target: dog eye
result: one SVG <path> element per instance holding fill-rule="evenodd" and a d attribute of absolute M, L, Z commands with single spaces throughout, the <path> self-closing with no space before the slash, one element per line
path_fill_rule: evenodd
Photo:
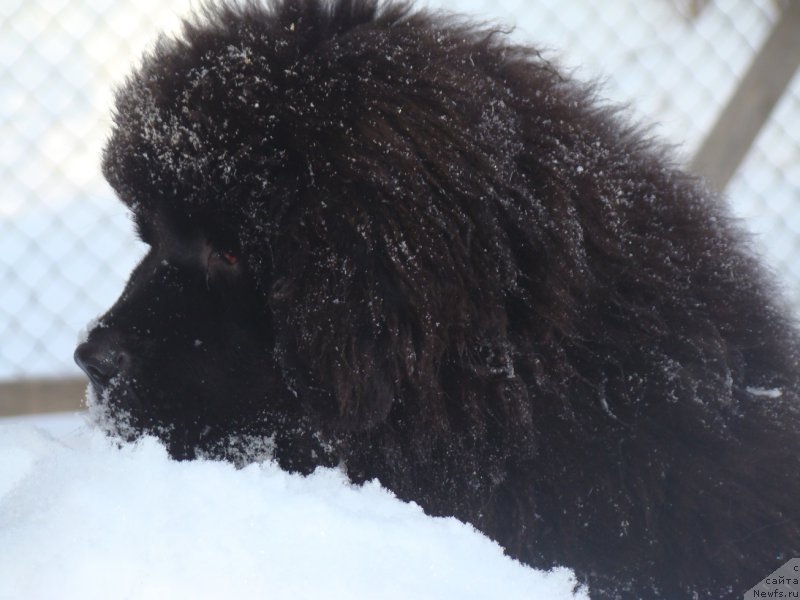
<path fill-rule="evenodd" d="M 233 266 L 237 264 L 239 260 L 237 255 L 230 251 L 223 251 L 213 250 L 210 256 L 210 260 L 220 261 L 229 266 Z"/>
<path fill-rule="evenodd" d="M 206 274 L 206 285 L 211 290 L 214 282 L 230 284 L 237 280 L 241 275 L 241 264 L 238 255 L 232 251 L 211 249 L 207 255 Z"/>

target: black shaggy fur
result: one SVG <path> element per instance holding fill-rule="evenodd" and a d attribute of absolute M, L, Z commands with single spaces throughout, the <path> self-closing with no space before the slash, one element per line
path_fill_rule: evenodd
<path fill-rule="evenodd" d="M 800 416 L 797 330 L 725 208 L 648 139 L 530 48 L 514 45 L 501 34 L 447 17 L 371 0 L 281 0 L 208 9 L 176 39 L 162 39 L 118 92 L 114 127 L 104 154 L 103 173 L 133 213 L 141 236 L 151 247 L 116 304 L 75 354 L 92 378 L 100 406 L 113 412 L 117 430 L 128 436 L 156 432 L 177 459 L 209 454 L 243 461 L 244 440 L 263 442 L 284 468 L 302 472 L 342 462 L 355 483 L 373 479 L 434 515 L 455 515 L 501 543 L 510 555 L 536 567 L 571 566 L 596 599 L 734 598 L 800 551 Z"/>

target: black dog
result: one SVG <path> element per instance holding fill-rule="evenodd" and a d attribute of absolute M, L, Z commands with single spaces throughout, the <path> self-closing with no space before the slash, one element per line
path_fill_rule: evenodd
<path fill-rule="evenodd" d="M 790 557 L 800 555 L 800 418 L 797 331 L 726 209 L 648 139 L 594 99 L 593 90 L 565 78 L 533 49 L 514 45 L 497 32 L 377 0 L 283 0 L 208 10 L 177 39 L 163 39 L 118 92 L 114 128 L 104 154 L 104 174 L 134 215 L 140 237 L 151 246 L 119 300 L 75 352 L 116 432 L 132 439 L 144 432 L 158 434 L 176 459 L 213 455 L 243 462 L 267 447 L 283 468 L 306 473 L 318 466 L 343 463 L 355 483 L 373 479 L 434 515 L 455 515 L 499 541 L 510 555 L 536 567 L 571 566 L 596 598 L 735 598 Z"/>

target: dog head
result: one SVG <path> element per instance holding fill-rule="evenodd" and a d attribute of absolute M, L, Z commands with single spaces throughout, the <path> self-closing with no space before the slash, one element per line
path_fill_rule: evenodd
<path fill-rule="evenodd" d="M 173 455 L 191 455 L 190 447 L 268 421 L 288 429 L 359 431 L 383 422 L 401 397 L 432 422 L 477 420 L 464 413 L 479 411 L 480 394 L 523 395 L 507 336 L 507 306 L 535 301 L 519 282 L 533 290 L 541 272 L 535 261 L 541 208 L 517 163 L 523 140 L 510 84 L 515 66 L 492 35 L 409 11 L 408 7 L 361 0 L 286 0 L 266 9 L 255 4 L 215 9 L 200 20 L 186 24 L 182 38 L 161 40 L 117 93 L 113 130 L 104 154 L 103 173 L 132 213 L 140 236 L 150 247 L 119 300 L 75 353 L 77 361 L 89 376 L 100 404 L 125 417 L 134 431 L 150 431 L 174 441 Z M 544 67 L 532 73 L 551 85 L 556 75 Z M 561 282 L 540 289 L 557 297 Z M 548 254 L 555 265 L 561 249 Z"/>

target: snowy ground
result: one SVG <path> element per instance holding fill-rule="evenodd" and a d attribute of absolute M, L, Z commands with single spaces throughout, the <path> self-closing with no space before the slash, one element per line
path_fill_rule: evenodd
<path fill-rule="evenodd" d="M 354 488 L 335 470 L 320 470 L 308 478 L 287 474 L 268 463 L 237 470 L 227 463 L 204 461 L 178 463 L 169 459 L 164 450 L 153 438 L 118 449 L 85 422 L 82 415 L 0 419 L 0 600 L 91 599 L 249 598 L 324 599 L 544 599 L 589 598 L 583 590 L 574 596 L 572 573 L 564 568 L 543 574 L 505 557 L 498 546 L 458 520 L 426 517 L 416 505 L 400 502 L 376 483 Z"/>

